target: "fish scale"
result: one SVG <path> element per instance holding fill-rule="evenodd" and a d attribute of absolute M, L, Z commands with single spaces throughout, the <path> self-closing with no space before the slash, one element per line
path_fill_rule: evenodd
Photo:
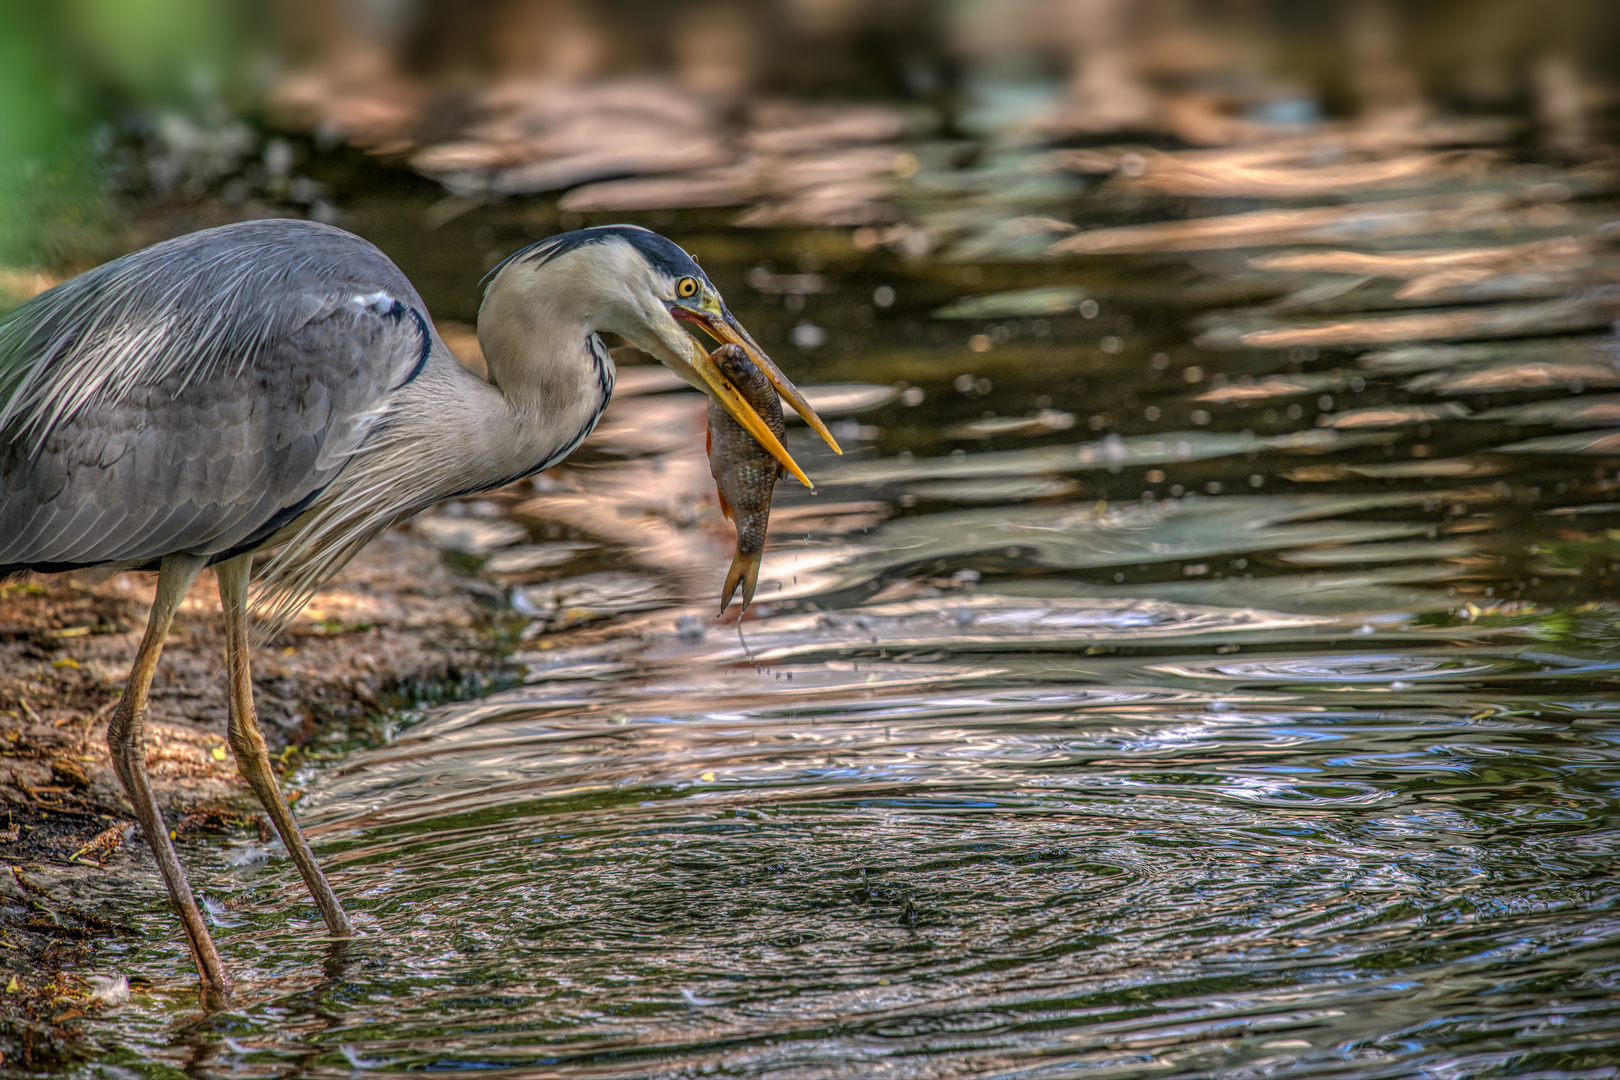
<path fill-rule="evenodd" d="M 768 525 L 771 499 L 776 481 L 783 471 L 773 456 L 711 398 L 708 410 L 707 450 L 723 513 L 734 522 L 737 535 L 736 550 L 721 591 L 721 610 L 723 614 L 740 585 L 743 594 L 742 611 L 746 611 L 754 595 Z M 715 364 L 779 439 L 785 430 L 779 396 L 767 377 L 737 345 L 723 345 L 711 355 Z"/>

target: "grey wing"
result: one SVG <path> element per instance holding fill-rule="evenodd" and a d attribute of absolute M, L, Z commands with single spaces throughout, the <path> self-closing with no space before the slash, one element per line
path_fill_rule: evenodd
<path fill-rule="evenodd" d="M 390 394 L 420 371 L 433 342 L 420 299 L 397 268 L 375 248 L 351 233 L 303 222 L 248 222 L 183 237 L 108 264 L 43 294 L 0 322 L 0 573 L 26 568 L 56 570 L 95 565 L 145 565 L 176 551 L 218 557 L 255 547 L 306 507 L 339 473 L 387 411 Z"/>

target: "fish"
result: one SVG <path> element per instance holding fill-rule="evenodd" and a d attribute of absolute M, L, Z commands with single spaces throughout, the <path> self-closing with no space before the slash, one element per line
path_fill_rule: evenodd
<path fill-rule="evenodd" d="M 771 499 L 777 479 L 786 473 L 771 454 L 712 399 L 708 406 L 707 451 L 723 514 L 733 521 L 737 535 L 736 550 L 722 588 L 720 615 L 724 613 L 740 586 L 742 593 L 742 611 L 746 611 L 754 596 L 768 524 Z M 772 383 L 739 346 L 727 344 L 716 349 L 710 358 L 780 440 L 785 429 L 780 399 Z"/>

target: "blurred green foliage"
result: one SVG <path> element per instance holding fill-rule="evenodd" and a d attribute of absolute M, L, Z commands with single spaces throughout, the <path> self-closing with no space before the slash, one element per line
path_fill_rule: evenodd
<path fill-rule="evenodd" d="M 201 93 L 215 93 L 225 84 L 242 27 L 230 17 L 241 12 L 242 5 L 218 3 L 214 0 L 70 0 L 59 7 L 70 43 L 89 63 L 94 74 L 135 103 L 174 101 Z"/>
<path fill-rule="evenodd" d="M 58 0 L 52 4 L 0 0 L 0 264 L 19 266 L 52 262 L 84 229 L 103 227 L 110 211 L 101 182 L 96 142 L 106 143 L 120 118 L 135 109 L 190 108 L 241 92 L 246 70 L 245 43 L 258 11 L 256 4 L 221 4 L 211 0 Z"/>
<path fill-rule="evenodd" d="M 70 73 L 55 14 L 48 5 L 0 4 L 0 262 L 28 262 L 52 230 L 50 223 L 83 215 L 94 201 L 87 137 L 91 117 Z"/>

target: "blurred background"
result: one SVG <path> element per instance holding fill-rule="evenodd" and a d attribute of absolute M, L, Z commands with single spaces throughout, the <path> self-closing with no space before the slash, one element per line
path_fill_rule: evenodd
<path fill-rule="evenodd" d="M 896 220 L 894 183 L 916 167 L 866 150 L 947 141 L 959 169 L 987 151 L 1073 145 L 1126 137 L 1160 147 L 1243 145 L 1341 122 L 1408 130 L 1437 116 L 1513 118 L 1510 140 L 1556 155 L 1592 154 L 1612 116 L 1620 11 L 1596 0 L 898 0 L 702 0 L 676 5 L 626 0 L 267 0 L 224 6 L 200 0 L 69 0 L 55 5 L 5 5 L 0 28 L 0 255 L 11 273 L 84 264 L 181 226 L 152 220 L 130 235 L 128 216 L 187 207 L 202 220 L 271 214 L 334 215 L 334 191 L 310 175 L 311 162 L 349 147 L 439 182 L 454 195 L 558 196 L 582 211 L 753 204 L 751 223 L 854 225 Z M 662 181 L 595 190 L 589 185 L 635 177 Z"/>

